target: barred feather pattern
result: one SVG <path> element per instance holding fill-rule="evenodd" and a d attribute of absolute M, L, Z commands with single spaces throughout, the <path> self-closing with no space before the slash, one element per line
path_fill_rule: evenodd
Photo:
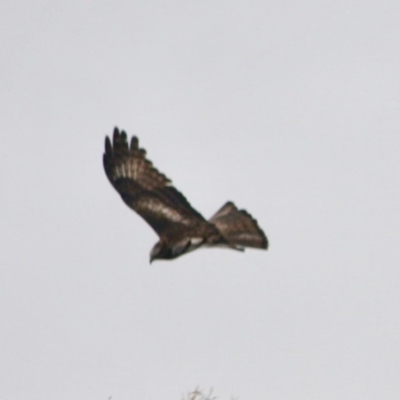
<path fill-rule="evenodd" d="M 215 225 L 221 233 L 227 240 L 227 241 L 233 245 L 241 247 L 251 247 L 263 249 L 268 249 L 268 242 L 264 233 L 260 228 L 256 220 L 245 210 L 239 210 L 232 202 L 228 202 L 208 221 Z"/>
<path fill-rule="evenodd" d="M 120 178 L 129 178 L 133 180 L 145 190 L 152 190 L 172 185 L 171 181 L 166 176 L 155 169 L 150 161 L 146 159 L 146 151 L 139 147 L 139 142 L 137 137 L 133 136 L 130 142 L 130 146 L 128 146 L 127 136 L 125 131 L 120 131 L 115 127 L 113 135 L 113 144 L 107 136 L 106 139 L 106 151 L 104 157 L 104 164 L 107 176 L 112 184 Z"/>
<path fill-rule="evenodd" d="M 146 157 L 146 151 L 139 147 L 138 137 L 133 136 L 128 146 L 127 134 L 115 127 L 112 142 L 107 136 L 105 142 L 105 152 L 103 158 L 104 169 L 109 180 L 127 205 L 133 209 L 149 223 L 159 236 L 168 233 L 182 231 L 182 226 L 189 227 L 197 226 L 201 223 L 206 223 L 205 219 L 193 208 L 182 194 L 172 186 L 172 182 L 164 174 L 160 173 Z"/>

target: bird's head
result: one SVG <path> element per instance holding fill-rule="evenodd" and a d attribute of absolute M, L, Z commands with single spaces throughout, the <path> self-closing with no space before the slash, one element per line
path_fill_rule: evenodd
<path fill-rule="evenodd" d="M 177 257 L 172 254 L 172 248 L 167 245 L 164 241 L 161 240 L 155 244 L 151 251 L 150 256 L 150 263 L 157 259 L 171 259 Z"/>
<path fill-rule="evenodd" d="M 167 260 L 176 258 L 188 251 L 190 246 L 191 242 L 190 240 L 186 240 L 179 242 L 172 246 L 168 244 L 162 240 L 156 243 L 151 251 L 150 256 L 150 264 L 154 260 L 159 259 L 163 259 Z"/>

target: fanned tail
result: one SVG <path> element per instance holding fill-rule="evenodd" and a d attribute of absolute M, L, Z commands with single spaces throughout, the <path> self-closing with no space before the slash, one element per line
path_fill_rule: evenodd
<path fill-rule="evenodd" d="M 250 247 L 262 249 L 268 249 L 268 241 L 264 233 L 258 225 L 257 221 L 245 210 L 238 210 L 236 206 L 231 202 L 227 202 L 209 221 L 210 223 L 214 224 L 229 243 L 234 246 L 245 247 Z"/>

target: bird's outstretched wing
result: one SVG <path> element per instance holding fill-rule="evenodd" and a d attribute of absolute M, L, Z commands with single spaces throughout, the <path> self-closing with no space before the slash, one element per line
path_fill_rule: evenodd
<path fill-rule="evenodd" d="M 204 218 L 195 210 L 191 206 L 184 196 L 172 186 L 172 182 L 163 174 L 158 171 L 146 157 L 146 151 L 140 148 L 137 137 L 132 137 L 129 146 L 126 133 L 115 128 L 112 142 L 107 136 L 105 142 L 105 151 L 103 159 L 104 167 L 107 177 L 127 205 L 143 217 L 160 237 L 180 232 L 194 227 L 205 222 Z"/>

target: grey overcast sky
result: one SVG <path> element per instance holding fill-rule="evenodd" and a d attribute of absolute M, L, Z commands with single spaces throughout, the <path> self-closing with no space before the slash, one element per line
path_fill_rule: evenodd
<path fill-rule="evenodd" d="M 0 7 L 1 78 L 0 215 L 1 276 L 0 281 L 0 392 L 3 399 L 99 400 L 176 399 L 194 387 L 213 388 L 221 399 L 234 395 L 247 400 L 400 399 L 400 227 L 400 5 L 399 1 L 236 0 L 232 1 L 148 0 L 118 1 L 2 1 Z M 170 262 L 149 263 L 149 251 L 158 238 L 147 224 L 124 205 L 105 177 L 101 162 L 105 136 L 116 126 L 138 136 L 152 161 L 204 216 L 210 216 L 228 199 L 252 213 L 271 240 L 269 251 L 200 250 Z"/>

